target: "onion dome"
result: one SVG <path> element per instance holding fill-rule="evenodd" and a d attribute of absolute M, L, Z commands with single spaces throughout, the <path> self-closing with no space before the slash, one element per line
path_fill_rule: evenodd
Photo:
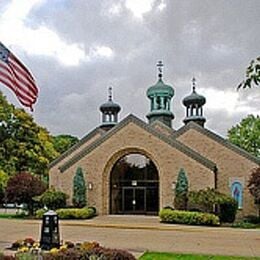
<path fill-rule="evenodd" d="M 113 102 L 112 97 L 112 87 L 110 87 L 109 90 L 109 94 L 108 101 L 103 104 L 100 106 L 100 110 L 102 113 L 109 112 L 117 113 L 120 112 L 121 108 L 118 104 Z"/>
<path fill-rule="evenodd" d="M 147 93 L 146 93 L 151 102 L 150 111 L 147 115 L 147 117 L 149 121 L 149 123 L 151 123 L 156 120 L 159 120 L 168 126 L 171 127 L 171 122 L 174 117 L 173 113 L 171 112 L 170 107 L 171 100 L 174 95 L 174 90 L 171 86 L 164 83 L 162 79 L 162 69 L 163 65 L 161 61 L 159 61 L 157 65 L 159 72 L 158 76 L 158 80 L 156 84 L 148 88 Z"/>
<path fill-rule="evenodd" d="M 196 81 L 194 77 L 192 80 L 192 93 L 183 99 L 183 103 L 185 107 L 186 105 L 186 118 L 184 119 L 184 123 L 186 124 L 191 121 L 193 121 L 197 123 L 203 127 L 206 120 L 203 116 L 203 106 L 206 102 L 206 98 L 204 96 L 197 94 L 196 89 Z"/>
<path fill-rule="evenodd" d="M 121 108 L 117 103 L 113 102 L 112 97 L 112 87 L 109 87 L 108 92 L 109 90 L 108 101 L 103 104 L 100 106 L 100 110 L 102 113 L 102 123 L 101 127 L 105 129 L 105 130 L 109 130 L 112 127 L 117 124 L 118 118 L 118 113 L 120 112 Z"/>
<path fill-rule="evenodd" d="M 147 93 L 147 97 L 150 98 L 151 98 L 157 95 L 163 95 L 167 96 L 172 97 L 174 96 L 174 92 L 173 88 L 169 85 L 165 84 L 162 79 L 163 78 L 159 78 L 156 84 L 148 88 Z"/>
<path fill-rule="evenodd" d="M 186 106 L 194 105 L 198 104 L 199 106 L 203 106 L 206 102 L 206 100 L 204 96 L 197 94 L 196 90 L 195 89 L 195 83 L 193 85 L 193 89 L 191 94 L 183 99 L 183 104 Z M 193 78 L 194 82 L 195 82 L 195 78 Z"/>

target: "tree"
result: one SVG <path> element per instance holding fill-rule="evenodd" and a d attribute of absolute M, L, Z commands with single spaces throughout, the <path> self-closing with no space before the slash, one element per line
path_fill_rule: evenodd
<path fill-rule="evenodd" d="M 52 137 L 52 142 L 54 147 L 57 152 L 61 154 L 68 150 L 69 148 L 79 141 L 77 137 L 69 135 L 57 135 Z"/>
<path fill-rule="evenodd" d="M 43 194 L 38 197 L 37 198 L 37 199 L 41 204 L 46 206 L 49 209 L 55 210 L 59 208 L 63 208 L 66 207 L 66 200 L 68 197 L 68 195 L 60 191 L 55 191 L 54 189 L 50 189 L 46 191 Z"/>
<path fill-rule="evenodd" d="M 248 185 L 249 191 L 254 198 L 256 206 L 257 204 L 258 206 L 258 216 L 260 216 L 260 167 L 253 169 L 252 173 L 249 180 Z"/>
<path fill-rule="evenodd" d="M 260 137 L 259 139 L 260 133 L 260 118 L 257 114 L 257 116 L 252 115 L 248 115 L 247 117 L 243 119 L 240 123 L 228 130 L 228 138 L 230 142 L 236 145 L 257 157 L 260 157 Z"/>
<path fill-rule="evenodd" d="M 8 202 L 22 204 L 24 203 L 28 205 L 29 214 L 32 215 L 33 213 L 33 197 L 41 195 L 46 189 L 46 185 L 39 179 L 39 177 L 33 175 L 27 172 L 21 172 L 9 178 L 6 189 L 6 197 Z"/>
<path fill-rule="evenodd" d="M 260 85 L 260 56 L 253 60 L 252 60 L 247 68 L 245 78 L 238 86 L 237 88 L 239 89 L 242 88 L 251 88 L 251 84 Z"/>
<path fill-rule="evenodd" d="M 185 172 L 184 169 L 181 168 L 178 175 L 175 189 L 175 193 L 174 204 L 175 208 L 181 210 L 185 210 L 187 209 L 188 193 L 188 180 Z"/>
<path fill-rule="evenodd" d="M 48 165 L 58 154 L 54 148 L 48 131 L 44 128 L 39 126 L 34 122 L 33 118 L 22 109 L 18 109 L 8 103 L 5 97 L 4 97 L 0 91 L 0 170 L 2 170 L 10 176 L 22 171 L 27 171 L 32 173 L 46 176 L 48 171 Z"/>
<path fill-rule="evenodd" d="M 1 205 L 4 201 L 5 193 L 5 189 L 7 184 L 8 178 L 8 176 L 4 171 L 0 170 L 0 203 Z"/>
<path fill-rule="evenodd" d="M 86 206 L 87 203 L 86 198 L 86 186 L 84 177 L 83 172 L 81 167 L 78 167 L 76 171 L 76 173 L 73 180 L 73 205 L 76 207 L 82 208 L 82 207 Z"/>

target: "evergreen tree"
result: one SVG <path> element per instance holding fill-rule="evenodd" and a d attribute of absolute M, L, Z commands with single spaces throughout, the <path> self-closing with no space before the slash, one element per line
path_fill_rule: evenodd
<path fill-rule="evenodd" d="M 87 205 L 86 196 L 86 186 L 84 177 L 83 172 L 81 167 L 78 167 L 76 171 L 76 173 L 73 180 L 73 206 L 81 208 Z"/>
<path fill-rule="evenodd" d="M 187 209 L 188 193 L 188 180 L 185 172 L 183 168 L 181 168 L 178 175 L 175 189 L 175 193 L 174 204 L 175 208 L 181 210 L 185 210 Z"/>

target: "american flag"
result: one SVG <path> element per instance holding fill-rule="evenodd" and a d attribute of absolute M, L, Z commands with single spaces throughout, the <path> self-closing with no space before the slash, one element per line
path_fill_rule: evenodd
<path fill-rule="evenodd" d="M 2 83 L 13 91 L 22 105 L 29 107 L 32 111 L 32 105 L 36 102 L 38 94 L 38 88 L 32 75 L 26 67 L 16 58 L 14 54 L 10 51 L 0 42 L 0 83 Z"/>

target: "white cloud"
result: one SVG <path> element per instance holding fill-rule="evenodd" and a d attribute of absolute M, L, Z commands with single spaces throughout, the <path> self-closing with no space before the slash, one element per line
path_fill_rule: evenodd
<path fill-rule="evenodd" d="M 144 14 L 151 11 L 155 0 L 126 0 L 125 4 L 128 9 L 132 12 L 134 16 L 138 18 L 142 18 Z"/>
<path fill-rule="evenodd" d="M 257 111 L 254 109 L 255 108 L 250 106 L 250 100 L 240 98 L 240 93 L 235 91 L 227 90 L 220 90 L 212 88 L 200 88 L 200 93 L 204 93 L 203 94 L 206 98 L 207 102 L 205 106 L 208 110 L 213 110 L 220 111 L 220 110 L 224 111 L 230 115 L 238 113 L 250 111 L 254 114 L 255 112 L 257 115 Z"/>
<path fill-rule="evenodd" d="M 157 9 L 158 7 L 159 11 L 163 11 L 166 7 L 166 3 L 163 1 L 158 5 Z"/>
<path fill-rule="evenodd" d="M 113 51 L 108 46 L 95 46 L 91 47 L 88 55 L 86 55 L 83 46 L 77 43 L 69 44 L 65 41 L 54 31 L 42 25 L 35 29 L 26 27 L 25 21 L 33 7 L 44 3 L 44 0 L 20 0 L 18 1 L 13 1 L 9 4 L 0 21 L 0 31 L 1 39 L 7 46 L 14 45 L 21 48 L 29 54 L 36 55 L 42 55 L 49 56 L 58 60 L 62 64 L 66 66 L 76 66 L 83 61 L 90 61 L 94 58 L 100 57 L 109 58 L 113 55 Z M 14 32 L 16 33 L 9 33 Z"/>
<path fill-rule="evenodd" d="M 108 13 L 114 15 L 118 15 L 121 13 L 122 9 L 122 6 L 119 2 L 118 4 L 114 4 L 108 9 Z"/>
<path fill-rule="evenodd" d="M 100 57 L 111 58 L 113 55 L 113 51 L 110 47 L 106 46 L 95 46 L 91 48 L 89 56 L 91 57 L 89 58 L 94 57 Z"/>

